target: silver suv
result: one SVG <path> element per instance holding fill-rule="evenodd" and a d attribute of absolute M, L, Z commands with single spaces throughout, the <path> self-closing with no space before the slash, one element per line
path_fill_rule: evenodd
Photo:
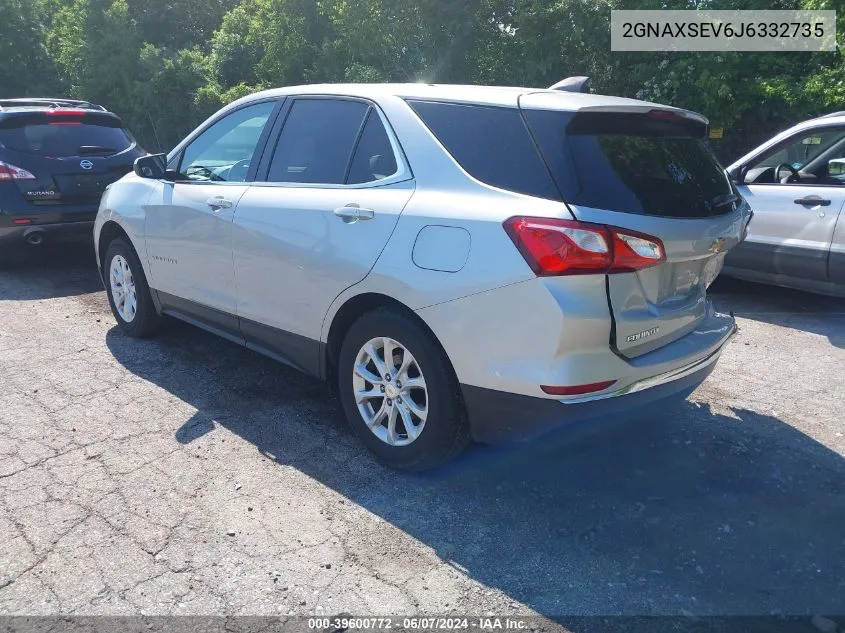
<path fill-rule="evenodd" d="M 630 416 L 635 407 L 685 397 L 708 376 L 736 327 L 733 317 L 713 312 L 705 291 L 720 269 L 725 253 L 743 239 L 751 211 L 701 141 L 708 121 L 696 113 L 639 101 L 553 90 L 412 84 L 406 85 L 313 85 L 272 90 L 241 99 L 218 112 L 168 154 L 139 158 L 132 173 L 107 189 L 94 227 L 97 254 L 115 319 L 128 336 L 153 334 L 163 314 L 183 319 L 336 385 L 345 414 L 363 444 L 390 467 L 420 470 L 456 455 L 472 438 L 487 442 L 529 438 L 571 422 L 607 415 Z"/>

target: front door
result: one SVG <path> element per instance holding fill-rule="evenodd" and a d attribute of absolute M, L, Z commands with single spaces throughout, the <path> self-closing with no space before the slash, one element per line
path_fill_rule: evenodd
<path fill-rule="evenodd" d="M 828 261 L 832 239 L 838 216 L 845 202 L 845 178 L 836 168 L 845 154 L 845 127 L 825 127 L 804 131 L 769 150 L 746 166 L 744 182 L 738 188 L 755 213 L 746 240 L 726 258 L 726 266 L 817 281 L 829 281 Z"/>
<path fill-rule="evenodd" d="M 206 129 L 184 149 L 178 161 L 178 173 L 175 182 L 163 182 L 146 207 L 146 243 L 153 287 L 158 290 L 164 306 L 228 332 L 237 332 L 235 282 L 232 258 L 232 221 L 238 204 L 248 187 L 246 180 L 263 131 L 275 106 L 275 102 L 261 102 L 229 113 Z"/>
<path fill-rule="evenodd" d="M 240 326 L 246 342 L 309 372 L 317 373 L 319 341 L 323 320 L 331 304 L 342 291 L 366 277 L 387 242 L 406 203 L 413 193 L 414 183 L 395 142 L 390 137 L 377 107 L 363 100 L 315 97 L 294 99 L 277 142 L 268 144 L 268 152 L 273 152 L 264 181 L 252 184 L 235 212 L 233 243 Z"/>

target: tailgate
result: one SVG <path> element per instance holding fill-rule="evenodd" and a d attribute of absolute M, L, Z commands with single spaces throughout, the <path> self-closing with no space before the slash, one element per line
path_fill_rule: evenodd
<path fill-rule="evenodd" d="M 751 210 L 741 197 L 701 139 L 706 129 L 703 117 L 684 111 L 646 104 L 570 111 L 550 109 L 554 99 L 529 95 L 519 101 L 526 122 L 566 202 L 578 220 L 626 230 L 663 247 L 658 263 L 646 262 L 627 272 L 612 271 L 607 276 L 608 299 L 613 319 L 613 341 L 619 354 L 632 358 L 673 342 L 696 328 L 707 312 L 706 290 L 721 269 L 725 253 L 743 239 Z"/>
<path fill-rule="evenodd" d="M 579 220 L 612 225 L 657 237 L 663 244 L 666 260 L 660 264 L 632 272 L 607 275 L 608 297 L 613 316 L 613 333 L 616 349 L 629 359 L 672 342 L 695 329 L 707 313 L 707 288 L 720 272 L 726 252 L 741 241 L 748 218 L 747 205 L 727 215 L 705 219 L 674 219 L 639 216 L 572 205 L 573 212 Z"/>
<path fill-rule="evenodd" d="M 54 110 L 17 113 L 0 121 L 0 142 L 5 160 L 23 171 L 15 182 L 25 199 L 32 203 L 49 205 L 97 201 L 107 186 L 130 171 L 137 152 L 134 141 L 115 115 L 98 111 L 54 109 Z"/>

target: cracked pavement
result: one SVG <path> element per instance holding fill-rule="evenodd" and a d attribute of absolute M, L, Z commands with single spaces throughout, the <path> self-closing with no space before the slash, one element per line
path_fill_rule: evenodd
<path fill-rule="evenodd" d="M 129 340 L 116 329 L 87 247 L 31 253 L 0 276 L 0 615 L 148 615 L 415 614 L 534 614 L 562 618 L 580 615 L 801 615 L 845 613 L 845 405 L 845 301 L 721 279 L 712 295 L 720 309 L 736 312 L 741 329 L 709 380 L 681 406 L 637 423 L 589 425 L 519 448 L 474 447 L 452 465 L 426 475 L 401 475 L 377 465 L 356 442 L 326 386 L 263 357 L 186 325 L 171 321 L 160 338 L 144 341 Z"/>

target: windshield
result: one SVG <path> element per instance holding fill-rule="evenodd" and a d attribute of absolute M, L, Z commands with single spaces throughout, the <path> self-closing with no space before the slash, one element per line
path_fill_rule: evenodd
<path fill-rule="evenodd" d="M 699 137 L 703 129 L 702 125 L 683 120 L 656 120 L 644 113 L 573 113 L 525 109 L 525 119 L 567 202 L 588 207 L 636 214 L 669 217 L 706 217 L 732 211 L 735 199 L 732 187 L 722 168 Z"/>

